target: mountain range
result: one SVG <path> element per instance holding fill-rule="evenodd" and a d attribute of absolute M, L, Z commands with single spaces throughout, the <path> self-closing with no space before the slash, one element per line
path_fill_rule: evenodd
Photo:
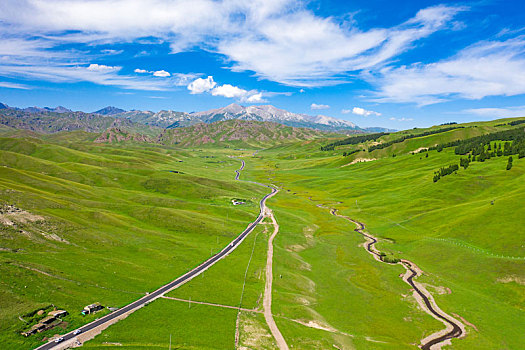
<path fill-rule="evenodd" d="M 188 113 L 169 110 L 162 110 L 158 112 L 132 110 L 119 113 L 113 113 L 116 107 L 107 107 L 94 113 L 127 119 L 138 123 L 166 128 L 186 127 L 200 123 L 210 123 L 234 119 L 254 121 L 274 122 L 288 126 L 297 127 L 305 127 L 325 131 L 351 133 L 391 131 L 384 128 L 361 128 L 352 122 L 327 116 L 321 115 L 312 116 L 304 114 L 293 113 L 270 105 L 244 106 L 236 104 L 231 104 L 225 107 L 199 112 Z"/>
<path fill-rule="evenodd" d="M 91 113 L 75 111 L 59 106 L 54 108 L 46 107 L 30 107 L 21 109 L 10 107 L 5 104 L 0 104 L 0 110 L 2 114 L 0 118 L 0 124 L 18 128 L 24 128 L 40 132 L 46 132 L 69 131 L 79 129 L 94 132 L 107 128 L 117 119 L 122 120 L 119 124 L 138 125 L 147 126 L 155 128 L 168 129 L 191 126 L 201 123 L 207 124 L 234 119 L 248 121 L 272 122 L 288 126 L 308 128 L 329 132 L 350 133 L 358 133 L 392 131 L 388 129 L 378 127 L 374 128 L 361 128 L 352 122 L 323 115 L 312 116 L 290 112 L 270 105 L 244 106 L 233 104 L 221 108 L 205 111 L 188 113 L 170 110 L 162 110 L 158 112 L 134 110 L 128 111 L 110 106 L 101 109 Z"/>

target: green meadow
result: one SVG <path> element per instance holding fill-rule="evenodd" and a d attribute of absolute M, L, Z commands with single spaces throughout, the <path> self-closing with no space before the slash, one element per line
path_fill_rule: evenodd
<path fill-rule="evenodd" d="M 258 215 L 258 201 L 269 190 L 248 182 L 233 180 L 241 161 L 230 156 L 242 156 L 247 164 L 240 178 L 278 186 L 281 191 L 267 202 L 281 228 L 274 241 L 272 311 L 278 327 L 292 349 L 415 349 L 423 338 L 445 327 L 418 307 L 409 285 L 402 281 L 403 266 L 377 262 L 363 247 L 364 239 L 350 222 L 329 214 L 328 206 L 365 224 L 368 231 L 378 239 L 377 248 L 389 256 L 412 261 L 425 272 L 417 280 L 425 285 L 441 308 L 466 324 L 467 337 L 451 340 L 453 349 L 519 349 L 525 342 L 525 248 L 524 243 L 525 159 L 515 155 L 512 168 L 506 171 L 507 157 L 496 157 L 473 163 L 433 182 L 434 171 L 460 162 L 452 147 L 427 151 L 423 149 L 513 127 L 504 120 L 459 125 L 450 131 L 451 125 L 393 133 L 372 141 L 321 151 L 320 147 L 340 139 L 330 136 L 324 139 L 269 144 L 263 149 L 238 149 L 218 143 L 201 148 L 134 143 L 93 144 L 97 135 L 78 132 L 42 136 L 5 130 L 0 142 L 0 199 L 44 219 L 20 221 L 17 227 L 3 225 L 0 255 L 0 341 L 15 350 L 36 347 L 42 338 L 57 333 L 56 329 L 26 339 L 18 334 L 25 324 L 17 317 L 51 304 L 70 311 L 64 333 L 91 320 L 78 315 L 83 306 L 96 301 L 119 308 L 179 276 L 225 246 Z M 239 325 L 239 348 L 276 348 L 261 311 L 268 237 L 274 228 L 266 218 L 233 253 L 194 279 L 114 325 L 84 345 L 88 348 L 158 349 L 171 347 L 182 349 L 235 349 L 235 332 Z M 406 140 L 369 152 L 368 147 L 409 136 Z M 233 207 L 231 199 L 244 199 L 246 204 Z"/>
<path fill-rule="evenodd" d="M 63 331 L 55 329 L 26 338 L 19 334 L 27 325 L 17 317 L 50 304 L 66 309 L 71 315 L 66 330 L 74 329 L 92 319 L 79 315 L 85 305 L 98 301 L 108 307 L 121 307 L 181 275 L 224 247 L 256 217 L 259 211 L 258 200 L 267 191 L 259 186 L 233 180 L 241 161 L 227 157 L 226 153 L 180 150 L 167 147 L 136 145 L 94 145 L 87 134 L 74 133 L 70 135 L 56 135 L 39 138 L 0 138 L 0 193 L 2 204 L 11 204 L 38 218 L 35 222 L 26 219 L 23 214 L 10 215 L 16 226 L 3 225 L 1 230 L 0 273 L 2 277 L 0 288 L 0 342 L 13 349 L 34 348 L 44 338 Z M 230 201 L 235 198 L 247 199 L 245 205 L 233 206 Z"/>
<path fill-rule="evenodd" d="M 391 256 L 413 260 L 425 273 L 418 281 L 428 284 L 441 308 L 450 314 L 457 314 L 467 321 L 467 338 L 452 341 L 454 348 L 463 349 L 520 348 L 525 342 L 525 336 L 518 325 L 525 323 L 525 252 L 523 228 L 525 221 L 523 204 L 525 199 L 525 159 L 515 159 L 511 170 L 506 170 L 507 157 L 499 157 L 480 162 L 474 162 L 466 169 L 461 168 L 454 174 L 442 178 L 436 183 L 432 182 L 433 173 L 441 167 L 459 162 L 460 156 L 454 155 L 453 148 L 416 154 L 409 153 L 419 148 L 479 135 L 481 130 L 495 130 L 497 122 L 472 124 L 466 128 L 419 138 L 413 138 L 366 156 L 377 160 L 340 167 L 360 156 L 342 157 L 339 148 L 325 155 L 312 149 L 302 154 L 299 147 L 293 150 L 277 147 L 258 153 L 258 170 L 248 173 L 261 181 L 268 177 L 267 169 L 272 169 L 272 182 L 283 185 L 288 195 L 275 197 L 277 216 L 288 225 L 294 221 L 286 219 L 286 212 L 292 211 L 298 226 L 290 231 L 298 234 L 309 221 L 318 226 L 313 245 L 305 250 L 299 234 L 296 240 L 290 240 L 294 235 L 284 231 L 277 243 L 281 247 L 282 257 L 277 256 L 276 263 L 296 280 L 310 281 L 311 286 L 317 286 L 314 295 L 319 298 L 322 285 L 326 285 L 327 296 L 323 303 L 314 303 L 314 310 L 336 328 L 347 326 L 356 333 L 366 336 L 365 330 L 369 327 L 368 335 L 379 340 L 407 346 L 440 329 L 442 325 L 418 309 L 407 296 L 410 288 L 397 276 L 404 270 L 399 266 L 391 266 L 377 262 L 361 248 L 353 252 L 344 253 L 345 243 L 354 248 L 363 240 L 350 223 L 329 216 L 328 211 L 308 204 L 310 196 L 314 203 L 337 208 L 344 214 L 365 223 L 369 231 L 379 239 L 378 248 Z M 302 243 L 300 258 L 312 266 L 307 273 L 290 264 L 290 248 Z M 274 309 L 296 308 L 303 312 L 310 307 L 299 307 L 289 297 L 276 298 Z M 281 286 L 285 292 L 279 295 L 291 296 L 306 289 L 297 282 Z M 359 283 L 369 289 L 363 294 L 351 290 L 353 284 Z M 332 251 L 319 252 L 324 241 L 332 241 Z M 340 265 L 345 256 L 347 260 L 348 276 Z M 381 344 L 367 344 L 365 348 L 381 347 Z M 340 278 L 331 280 L 327 275 L 338 274 Z M 328 308 L 330 298 L 334 298 L 333 309 Z M 343 312 L 344 301 L 349 303 L 347 312 Z M 317 224 L 313 218 L 325 214 Z M 316 268 L 321 271 L 318 276 L 312 275 Z M 341 317 L 345 320 L 339 325 L 336 320 Z M 329 227 L 330 221 L 339 227 Z M 371 290 L 378 289 L 375 298 Z M 334 284 L 344 281 L 342 287 Z M 335 240 L 341 235 L 341 243 Z"/>

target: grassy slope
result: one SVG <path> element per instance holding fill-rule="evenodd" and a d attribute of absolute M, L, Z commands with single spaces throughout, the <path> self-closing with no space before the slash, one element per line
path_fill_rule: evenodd
<path fill-rule="evenodd" d="M 345 317 L 338 325 L 360 334 L 377 335 L 383 334 L 398 343 L 417 342 L 421 337 L 441 328 L 439 324 L 418 310 L 407 300 L 403 301 L 399 298 L 410 289 L 396 276 L 402 269 L 383 265 L 379 266 L 362 250 L 348 254 L 348 273 L 342 266 L 337 249 L 344 249 L 346 239 L 352 247 L 362 241 L 347 223 L 340 223 L 344 228 L 331 227 L 329 217 L 316 221 L 315 209 L 309 209 L 306 198 L 312 196 L 317 203 L 343 201 L 337 206 L 343 213 L 366 223 L 370 231 L 381 239 L 377 247 L 396 256 L 411 259 L 427 273 L 420 281 L 450 288 L 453 294 L 436 295 L 437 302 L 446 312 L 457 313 L 476 326 L 479 332 L 470 327 L 467 339 L 453 341 L 456 348 L 518 348 L 525 340 L 517 325 L 525 322 L 525 303 L 523 282 L 515 282 L 525 280 L 525 252 L 522 232 L 515 230 L 525 224 L 522 204 L 525 197 L 525 160 L 516 160 L 511 171 L 505 171 L 506 158 L 491 159 L 483 163 L 472 163 L 468 169 L 446 177 L 436 183 L 432 182 L 433 170 L 459 161 L 452 148 L 439 153 L 433 150 L 428 157 L 407 154 L 413 149 L 451 140 L 453 131 L 406 141 L 387 149 L 376 151 L 398 156 L 341 168 L 349 160 L 341 161 L 339 149 L 334 152 L 337 156 L 321 156 L 312 149 L 302 153 L 300 146 L 295 149 L 294 156 L 290 157 L 290 148 L 283 150 L 278 147 L 260 153 L 260 171 L 251 174 L 258 179 L 268 178 L 267 168 L 275 168 L 273 182 L 282 184 L 296 194 L 294 200 L 282 196 L 276 197 L 277 218 L 289 223 L 296 221 L 295 235 L 283 236 L 277 241 L 283 249 L 276 268 L 299 275 L 296 279 L 309 279 L 318 286 L 327 287 L 327 299 L 322 303 L 314 303 L 316 312 L 335 327 L 342 313 Z M 304 251 L 300 258 L 312 265 L 312 272 L 302 272 L 290 265 L 291 255 L 285 248 L 304 239 L 299 233 L 306 224 L 319 225 L 314 246 Z M 275 286 L 280 295 L 304 293 L 304 288 L 293 282 L 285 286 Z M 459 129 L 463 136 L 477 134 L 481 128 L 492 130 L 497 122 L 479 124 L 475 129 Z M 283 310 L 297 308 L 296 303 L 284 297 L 276 300 L 275 308 Z M 331 270 L 347 283 L 334 288 L 338 282 L 326 276 Z M 360 283 L 367 288 L 367 293 L 361 296 L 357 291 L 345 293 Z M 379 284 L 378 299 L 362 309 L 364 303 L 369 302 Z M 314 251 L 325 242 L 332 251 Z M 365 272 L 374 276 L 370 282 L 363 276 Z M 295 220 L 286 219 L 286 212 L 292 213 Z M 334 309 L 328 308 L 330 298 L 334 299 Z M 332 236 L 345 235 L 339 243 Z M 341 312 L 346 302 L 353 305 Z M 315 266 L 322 271 L 315 277 Z M 299 307 L 300 312 L 306 312 L 308 307 Z M 352 321 L 351 314 L 360 315 Z M 366 325 L 362 325 L 363 317 L 366 317 Z M 319 298 L 320 289 L 314 294 Z"/>
<path fill-rule="evenodd" d="M 222 247 L 241 231 L 258 213 L 257 199 L 265 192 L 259 186 L 233 181 L 234 171 L 241 163 L 219 152 L 211 158 L 208 153 L 180 151 L 166 147 L 125 145 L 120 147 L 79 143 L 75 145 L 52 143 L 43 139 L 4 139 L 0 143 L 0 200 L 47 218 L 45 222 L 20 224 L 18 228 L 28 232 L 27 236 L 12 228 L 3 227 L 1 232 L 0 271 L 2 282 L 0 286 L 0 338 L 2 343 L 12 349 L 26 349 L 36 345 L 42 334 L 24 339 L 17 332 L 24 324 L 16 317 L 51 303 L 70 311 L 69 330 L 87 321 L 78 315 L 83 306 L 98 300 L 108 306 L 122 306 L 180 275 Z M 235 207 L 231 206 L 231 198 L 248 199 L 248 205 Z M 49 238 L 52 232 L 71 243 L 58 242 Z M 185 174 L 171 174 L 170 170 L 181 171 Z M 45 335 L 57 333 L 49 330 Z"/>
<path fill-rule="evenodd" d="M 145 348 L 168 347 L 169 334 L 172 333 L 172 344 L 174 348 L 194 349 L 222 349 L 234 347 L 237 310 L 213 306 L 193 304 L 169 299 L 160 301 L 162 306 L 153 308 L 145 307 L 86 344 L 88 348 L 103 348 L 106 342 L 120 343 L 123 347 L 136 348 L 139 344 L 146 345 Z M 220 261 L 205 273 L 172 292 L 167 296 L 196 301 L 202 301 L 224 305 L 235 306 L 251 309 L 262 309 L 262 291 L 264 287 L 264 271 L 266 256 L 267 233 L 260 225 L 231 255 Z M 246 332 L 241 328 L 241 337 L 253 337 L 253 328 Z M 245 312 L 245 317 L 257 317 L 255 313 Z M 243 294 L 243 284 L 246 273 L 246 283 Z M 175 312 L 177 316 L 170 316 Z"/>
<path fill-rule="evenodd" d="M 239 148 L 264 148 L 273 146 L 276 144 L 285 144 L 305 140 L 309 140 L 337 135 L 307 128 L 298 128 L 286 126 L 277 123 L 253 121 L 247 121 L 234 119 L 209 124 L 201 123 L 189 127 L 169 129 L 164 131 L 160 138 L 160 142 L 167 145 L 174 144 L 185 147 L 193 147 L 220 148 L 224 147 Z"/>
<path fill-rule="evenodd" d="M 441 328 L 441 324 L 420 310 L 409 295 L 409 288 L 398 276 L 403 268 L 377 263 L 360 245 L 363 241 L 350 224 L 317 207 L 317 203 L 331 203 L 348 215 L 365 222 L 372 233 L 380 238 L 379 248 L 391 254 L 413 260 L 427 273 L 419 281 L 450 288 L 453 293 L 440 295 L 432 286 L 437 303 L 447 312 L 459 314 L 478 328 L 468 327 L 468 338 L 453 341 L 454 348 L 518 348 L 525 340 L 517 325 L 524 323 L 524 287 L 511 279 L 524 281 L 524 259 L 513 259 L 525 256 L 522 233 L 515 229 L 524 225 L 523 207 L 525 160 L 516 160 L 511 171 L 504 170 L 506 159 L 498 158 L 481 163 L 472 163 L 468 169 L 432 182 L 433 170 L 459 161 L 452 148 L 429 156 L 408 154 L 411 150 L 490 130 L 502 129 L 491 123 L 478 123 L 476 127 L 408 140 L 372 155 L 380 160 L 341 168 L 344 164 L 365 154 L 342 158 L 343 146 L 332 152 L 319 152 L 319 146 L 328 141 L 316 140 L 278 146 L 259 152 L 255 158 L 248 158 L 244 177 L 282 185 L 286 189 L 268 202 L 282 228 L 275 241 L 273 310 L 278 324 L 289 344 L 297 348 L 360 348 L 367 349 L 414 348 L 421 338 Z M 191 215 L 223 201 L 205 191 L 188 192 L 159 182 L 157 171 L 167 165 L 189 174 L 202 175 L 213 169 L 213 177 L 241 195 L 246 186 L 231 182 L 231 171 L 238 162 L 224 157 L 228 151 L 216 146 L 205 151 L 144 148 L 140 146 L 93 146 L 85 144 L 56 149 L 52 157 L 40 140 L 31 140 L 30 144 L 8 146 L 47 160 L 44 166 L 34 168 L 77 182 L 93 181 L 88 187 L 104 187 L 104 191 L 92 196 L 104 198 L 108 187 L 116 186 L 113 173 L 97 177 L 93 167 L 98 169 L 110 158 L 121 176 L 123 165 L 148 159 L 149 163 L 124 169 L 133 175 L 119 191 L 136 191 L 145 196 L 143 186 L 135 185 L 151 175 L 136 168 L 155 167 L 151 191 L 171 188 L 167 194 L 155 193 L 154 199 L 186 220 L 193 220 Z M 184 302 L 160 300 L 112 327 L 86 346 L 101 349 L 105 342 L 119 342 L 126 348 L 167 347 L 171 333 L 174 345 L 183 348 L 223 348 L 233 346 L 236 310 L 197 305 L 190 308 Z M 236 253 L 170 295 L 182 298 L 233 305 L 238 305 L 245 270 L 255 236 L 251 234 Z M 259 278 L 265 258 L 264 236 L 259 233 L 246 285 L 244 308 L 256 306 L 264 281 Z M 179 260 L 189 255 L 208 254 L 217 236 L 212 234 L 197 238 L 191 224 L 176 232 L 192 242 L 176 255 Z M 122 265 L 129 264 L 132 256 L 145 256 L 145 260 L 132 261 L 134 270 L 145 264 L 144 273 L 149 273 L 148 257 L 161 265 L 171 263 L 167 270 L 173 272 L 175 264 L 158 253 L 165 253 L 159 246 L 152 249 L 150 256 L 126 241 L 125 246 L 134 249 Z M 127 239 L 133 236 L 144 243 L 165 217 L 150 217 L 153 228 L 144 233 L 120 234 Z M 305 327 L 292 320 L 315 321 L 338 330 L 333 332 Z M 244 324 L 258 322 L 261 332 L 267 331 L 260 316 L 248 313 L 243 316 Z M 120 225 L 124 225 L 136 217 L 112 208 Z M 251 218 L 238 214 L 238 233 Z M 196 176 L 191 181 L 180 183 L 192 187 L 201 181 L 214 181 Z M 63 206 L 65 192 L 58 190 L 53 202 Z M 86 298 L 92 298 L 94 289 L 84 284 Z M 147 282 L 119 284 L 112 279 L 116 287 L 142 285 Z M 224 217 L 224 207 L 219 206 L 211 214 Z M 73 159 L 72 165 L 62 159 L 58 164 L 62 168 L 53 170 L 58 158 Z M 167 153 L 185 162 L 166 161 Z M 220 219 L 206 229 L 218 231 Z M 93 280 L 99 280 L 100 271 L 91 273 Z M 89 201 L 90 205 L 101 207 L 98 199 Z M 67 163 L 74 171 L 62 172 Z M 178 207 L 174 198 L 185 200 Z M 254 347 L 271 348 L 271 343 Z M 187 266 L 189 261 L 181 260 L 179 265 Z M 115 299 L 115 291 L 105 291 Z M 73 189 L 84 195 L 79 186 Z M 389 134 L 385 140 L 397 137 Z"/>

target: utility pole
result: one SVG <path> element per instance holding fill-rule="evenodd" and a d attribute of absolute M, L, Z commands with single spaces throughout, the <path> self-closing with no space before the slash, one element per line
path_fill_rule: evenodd
<path fill-rule="evenodd" d="M 172 336 L 170 332 L 170 337 L 169 350 L 171 350 L 171 338 Z"/>
<path fill-rule="evenodd" d="M 190 310 L 191 306 L 191 298 L 190 296 L 188 304 Z"/>

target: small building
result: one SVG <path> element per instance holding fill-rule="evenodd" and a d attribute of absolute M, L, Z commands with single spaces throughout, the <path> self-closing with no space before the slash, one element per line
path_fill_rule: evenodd
<path fill-rule="evenodd" d="M 95 303 L 85 306 L 82 312 L 80 312 L 84 315 L 90 314 L 102 309 L 103 309 L 103 306 L 98 302 L 96 303 Z"/>
<path fill-rule="evenodd" d="M 65 316 L 69 313 L 65 310 L 53 310 L 55 311 L 51 311 L 47 314 L 50 316 L 52 316 L 56 318 Z"/>
<path fill-rule="evenodd" d="M 33 329 L 34 327 L 35 331 L 40 332 L 44 331 L 48 328 L 47 327 L 46 325 L 42 323 L 39 323 L 35 325 L 31 328 Z"/>
<path fill-rule="evenodd" d="M 56 320 L 56 317 L 54 316 L 48 316 L 46 317 L 39 322 L 43 324 L 45 325 L 48 325 L 52 323 Z"/>
<path fill-rule="evenodd" d="M 20 333 L 24 336 L 27 337 L 38 332 L 40 328 L 41 329 L 44 329 L 45 327 L 45 325 L 39 323 L 31 327 L 29 330 Z"/>

